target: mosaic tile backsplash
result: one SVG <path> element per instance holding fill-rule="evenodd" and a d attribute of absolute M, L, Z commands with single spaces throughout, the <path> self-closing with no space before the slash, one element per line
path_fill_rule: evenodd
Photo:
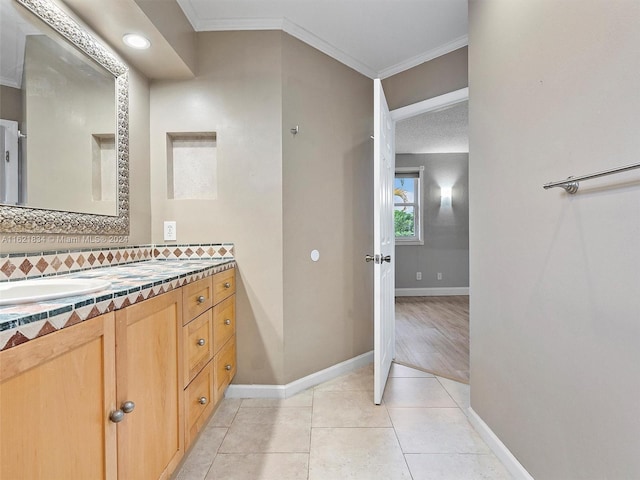
<path fill-rule="evenodd" d="M 26 279 L 65 274 L 85 270 L 119 265 L 155 259 L 174 260 L 225 260 L 234 259 L 234 246 L 230 243 L 204 243 L 200 244 L 157 244 L 108 248 L 49 251 L 33 253 L 24 253 L 0 254 L 0 282 Z"/>

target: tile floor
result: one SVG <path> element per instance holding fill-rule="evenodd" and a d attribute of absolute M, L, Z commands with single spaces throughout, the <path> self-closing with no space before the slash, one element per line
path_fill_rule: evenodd
<path fill-rule="evenodd" d="M 393 364 L 382 405 L 373 405 L 373 369 L 371 365 L 317 386 L 288 399 L 225 399 L 190 452 L 176 476 L 176 480 L 432 480 L 438 479 L 465 480 L 483 479 L 498 480 L 512 478 L 469 423 L 464 413 L 469 404 L 469 386 L 399 365 Z"/>

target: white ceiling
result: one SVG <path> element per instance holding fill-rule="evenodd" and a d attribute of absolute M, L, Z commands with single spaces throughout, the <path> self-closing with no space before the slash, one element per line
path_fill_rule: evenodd
<path fill-rule="evenodd" d="M 422 153 L 452 153 L 469 152 L 468 125 L 468 101 L 464 101 L 453 106 L 419 115 L 396 123 L 396 153 L 400 154 L 407 153 L 417 154 Z"/>
<path fill-rule="evenodd" d="M 196 31 L 251 30 L 270 30 L 281 29 L 371 78 L 385 78 L 461 47 L 467 44 L 467 0 L 177 0 Z"/>

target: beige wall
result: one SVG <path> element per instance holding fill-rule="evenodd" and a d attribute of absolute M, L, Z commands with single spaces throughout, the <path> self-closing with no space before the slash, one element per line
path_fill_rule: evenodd
<path fill-rule="evenodd" d="M 371 173 L 372 81 L 282 32 L 211 32 L 198 34 L 198 75 L 194 80 L 153 82 L 151 92 L 151 128 L 153 241 L 162 241 L 162 221 L 176 219 L 178 242 L 233 241 L 238 265 L 238 373 L 235 383 L 284 384 L 372 349 L 372 273 L 362 259 L 371 247 Z M 218 198 L 214 200 L 167 200 L 167 132 L 217 132 Z M 312 264 L 309 255 L 314 247 L 321 251 L 321 261 Z M 301 133 L 294 138 L 288 129 L 299 124 Z"/>
<path fill-rule="evenodd" d="M 163 220 L 177 220 L 177 243 L 223 241 L 234 243 L 239 267 L 237 307 L 238 325 L 238 383 L 283 383 L 283 332 L 282 145 L 281 33 L 273 31 L 261 32 L 211 32 L 198 34 L 198 75 L 194 80 L 154 82 L 151 88 L 151 189 L 153 242 L 163 242 Z M 167 167 L 166 132 L 217 132 L 218 196 L 217 200 L 167 200 Z"/>
<path fill-rule="evenodd" d="M 579 193 L 571 197 L 559 189 L 542 190 L 543 183 L 637 162 L 640 157 L 640 2 L 634 1 L 471 0 L 470 5 L 470 81 L 471 405 L 535 479 L 640 479 L 640 418 L 637 401 L 640 394 L 640 248 L 640 172 L 636 171 L 582 183 Z"/>
<path fill-rule="evenodd" d="M 382 81 L 388 105 L 391 110 L 412 104 L 447 93 L 464 88 L 468 86 L 468 48 L 464 47 L 441 56 L 410 69 L 387 78 Z"/>
<path fill-rule="evenodd" d="M 283 124 L 284 297 L 285 382 L 289 382 L 371 350 L 373 337 L 372 307 L 373 303 L 373 266 L 364 262 L 364 256 L 372 251 L 373 216 L 372 207 L 373 172 L 372 168 L 373 82 L 369 79 L 287 34 L 283 34 Z M 309 254 L 314 248 L 320 252 L 320 260 L 313 263 Z M 294 136 L 288 131 L 297 124 L 301 132 Z"/>
<path fill-rule="evenodd" d="M 197 51 L 196 46 L 197 36 L 190 23 L 176 0 L 166 0 L 162 1 L 152 0 L 133 0 L 149 19 L 180 58 L 193 73 L 195 73 L 197 64 Z"/>
<path fill-rule="evenodd" d="M 0 85 L 0 119 L 18 121 L 20 127 L 23 120 L 22 90 L 4 85 Z"/>
<path fill-rule="evenodd" d="M 150 88 L 148 80 L 136 70 L 129 69 L 129 132 L 130 136 L 129 181 L 130 230 L 128 240 L 129 245 L 151 244 L 151 223 L 150 162 Z"/>

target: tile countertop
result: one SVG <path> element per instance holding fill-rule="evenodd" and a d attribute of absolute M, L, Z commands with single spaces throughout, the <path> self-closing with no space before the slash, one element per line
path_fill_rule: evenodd
<path fill-rule="evenodd" d="M 111 282 L 111 288 L 84 295 L 68 297 L 40 302 L 5 306 L 0 306 L 0 350 L 4 350 L 41 336 L 111 311 L 117 310 L 222 271 L 235 267 L 235 259 L 227 260 L 153 260 L 81 271 L 64 275 L 67 278 L 105 279 Z"/>

